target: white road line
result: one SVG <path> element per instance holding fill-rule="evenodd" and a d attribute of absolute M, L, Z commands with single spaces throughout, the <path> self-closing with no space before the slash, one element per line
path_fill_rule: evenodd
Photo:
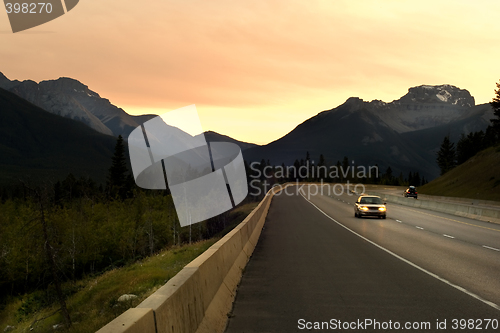
<path fill-rule="evenodd" d="M 495 248 L 484 245 L 482 247 L 496 251 L 499 251 L 500 253 L 500 249 Z"/>
<path fill-rule="evenodd" d="M 456 237 L 450 235 L 444 234 L 443 235 L 445 237 L 447 237 L 453 239 Z"/>
<path fill-rule="evenodd" d="M 477 295 L 435 274 L 423 268 L 404 258 L 374 242 L 370 240 L 349 228 L 336 220 L 327 214 L 317 206 L 309 200 L 301 193 L 301 196 L 323 214 L 337 224 L 342 227 L 359 237 L 400 260 L 431 276 L 460 291 L 490 306 L 497 310 L 500 310 L 500 306 Z"/>
<path fill-rule="evenodd" d="M 396 222 L 401 223 L 403 222 L 399 220 L 395 220 Z"/>
<path fill-rule="evenodd" d="M 417 229 L 424 230 L 424 228 L 417 226 L 416 227 Z"/>

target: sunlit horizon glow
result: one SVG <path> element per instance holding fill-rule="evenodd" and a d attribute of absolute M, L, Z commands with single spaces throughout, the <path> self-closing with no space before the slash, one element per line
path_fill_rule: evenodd
<path fill-rule="evenodd" d="M 192 105 L 174 110 L 156 114 L 168 125 L 178 128 L 192 136 L 196 136 L 204 132 L 195 105 Z"/>
<path fill-rule="evenodd" d="M 163 113 L 196 103 L 203 130 L 211 130 L 242 141 L 264 144 L 280 138 L 302 122 L 322 111 L 336 107 L 350 97 L 359 97 L 366 101 L 377 99 L 390 102 L 401 97 L 412 86 L 449 84 L 468 90 L 479 104 L 491 101 L 496 83 L 500 77 L 500 50 L 498 17 L 500 2 L 494 0 L 414 1 L 389 0 L 381 1 L 296 1 L 270 0 L 265 2 L 220 0 L 216 1 L 151 1 L 146 4 L 129 1 L 106 0 L 97 2 L 81 2 L 72 11 L 60 18 L 39 27 L 16 34 L 11 34 L 6 13 L 0 14 L 1 62 L 0 70 L 10 79 L 42 81 L 64 76 L 76 79 L 130 114 Z"/>

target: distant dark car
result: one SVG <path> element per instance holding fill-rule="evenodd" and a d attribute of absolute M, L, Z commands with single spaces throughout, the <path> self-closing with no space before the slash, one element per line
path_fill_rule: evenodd
<path fill-rule="evenodd" d="M 376 216 L 385 219 L 386 217 L 386 211 L 387 209 L 385 204 L 379 196 L 375 196 L 362 195 L 358 199 L 354 207 L 354 216 L 360 218 L 364 216 Z"/>
<path fill-rule="evenodd" d="M 405 191 L 403 195 L 406 197 L 414 197 L 416 199 L 418 198 L 418 194 L 417 190 L 415 186 L 409 186 Z"/>

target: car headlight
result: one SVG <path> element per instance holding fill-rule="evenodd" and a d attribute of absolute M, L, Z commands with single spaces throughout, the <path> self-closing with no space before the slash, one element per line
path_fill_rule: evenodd
<path fill-rule="evenodd" d="M 364 211 L 368 211 L 369 208 L 365 206 L 361 207 L 360 209 Z"/>
<path fill-rule="evenodd" d="M 379 209 L 378 207 L 379 211 L 386 211 L 386 207 L 379 207 Z"/>

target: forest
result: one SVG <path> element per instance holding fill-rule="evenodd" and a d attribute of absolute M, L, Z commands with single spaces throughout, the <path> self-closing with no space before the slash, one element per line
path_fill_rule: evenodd
<path fill-rule="evenodd" d="M 41 181 L 20 180 L 18 184 L 1 187 L 0 192 L 0 310 L 15 298 L 35 293 L 37 300 L 24 302 L 17 312 L 19 320 L 41 308 L 57 303 L 67 325 L 71 325 L 71 319 L 64 300 L 74 291 L 68 283 L 128 265 L 154 255 L 166 249 L 205 240 L 221 234 L 234 225 L 234 216 L 227 212 L 203 222 L 180 228 L 172 198 L 168 191 L 143 190 L 136 186 L 128 168 L 124 141 L 120 136 L 117 141 L 106 184 L 98 184 L 88 177 L 75 178 L 71 173 L 64 180 L 53 183 Z"/>

